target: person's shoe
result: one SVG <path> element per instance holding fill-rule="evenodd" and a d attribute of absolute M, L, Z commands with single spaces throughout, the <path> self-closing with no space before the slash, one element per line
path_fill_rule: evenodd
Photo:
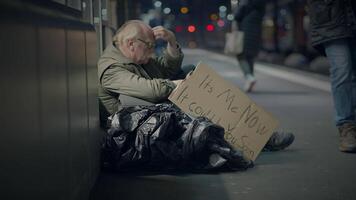
<path fill-rule="evenodd" d="M 356 153 L 356 124 L 352 123 L 345 123 L 338 127 L 340 137 L 339 138 L 339 150 L 343 152 Z"/>
<path fill-rule="evenodd" d="M 263 151 L 278 151 L 284 149 L 293 143 L 294 139 L 295 138 L 293 134 L 289 132 L 274 132 L 266 144 L 263 149 Z"/>
<path fill-rule="evenodd" d="M 247 75 L 246 80 L 244 87 L 244 91 L 248 93 L 248 92 L 252 92 L 253 89 L 256 83 L 256 80 L 254 76 L 252 75 Z"/>

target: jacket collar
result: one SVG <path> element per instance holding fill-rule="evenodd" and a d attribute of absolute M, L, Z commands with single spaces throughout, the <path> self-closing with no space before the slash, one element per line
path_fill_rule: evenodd
<path fill-rule="evenodd" d="M 124 56 L 122 52 L 116 47 L 112 44 L 111 44 L 109 45 L 108 45 L 104 52 L 102 56 L 102 59 L 112 59 L 116 61 L 121 64 L 134 64 L 134 62 L 130 59 Z"/>

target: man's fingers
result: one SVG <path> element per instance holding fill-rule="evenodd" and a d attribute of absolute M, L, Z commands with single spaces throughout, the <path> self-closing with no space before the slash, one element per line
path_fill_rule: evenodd
<path fill-rule="evenodd" d="M 163 30 L 165 28 L 162 26 L 157 26 L 152 28 L 153 31 L 158 30 Z"/>
<path fill-rule="evenodd" d="M 174 80 L 173 82 L 175 83 L 176 87 L 180 86 L 178 85 L 181 84 L 183 80 L 179 79 L 180 80 Z"/>
<path fill-rule="evenodd" d="M 175 40 L 174 33 L 167 29 L 162 26 L 157 26 L 153 28 L 152 28 L 154 36 L 155 36 L 155 39 L 162 39 L 166 41 L 171 41 Z"/>
<path fill-rule="evenodd" d="M 166 31 L 162 30 L 156 30 L 158 31 L 154 31 L 155 40 L 156 39 L 160 39 L 158 38 L 166 40 L 170 37 L 169 36 Z"/>
<path fill-rule="evenodd" d="M 153 32 L 155 36 L 161 36 L 162 37 L 165 33 L 162 31 L 155 31 Z"/>

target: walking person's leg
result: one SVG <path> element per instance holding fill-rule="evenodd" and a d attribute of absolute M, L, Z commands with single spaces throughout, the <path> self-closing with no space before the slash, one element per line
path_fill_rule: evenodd
<path fill-rule="evenodd" d="M 243 53 L 241 54 L 240 54 L 236 56 L 239 63 L 241 69 L 243 73 L 245 78 L 249 75 L 252 75 L 252 69 L 248 60 L 247 61 L 247 56 Z"/>
<path fill-rule="evenodd" d="M 254 76 L 254 71 L 253 66 L 254 62 L 254 58 L 245 54 L 239 54 L 241 55 L 237 55 L 237 58 L 242 71 L 243 71 L 244 76 L 246 81 L 245 82 L 244 88 L 245 92 L 251 92 L 256 82 L 256 80 Z"/>
<path fill-rule="evenodd" d="M 339 150 L 347 152 L 356 152 L 356 132 L 355 117 L 353 93 L 354 79 L 353 75 L 354 75 L 353 69 L 352 58 L 352 51 L 350 41 L 347 39 L 337 39 L 339 40 L 334 40 L 325 44 L 325 52 L 331 65 L 330 71 L 332 94 L 333 94 L 335 113 L 335 122 L 339 129 L 340 137 L 340 141 Z"/>
<path fill-rule="evenodd" d="M 254 56 L 252 56 L 248 55 L 247 57 L 246 55 L 247 61 L 249 64 L 251 72 L 251 73 L 254 77 L 254 63 L 255 61 Z"/>
<path fill-rule="evenodd" d="M 352 64 L 352 70 L 353 74 L 352 83 L 352 95 L 353 93 L 352 102 L 354 103 L 353 105 L 353 109 L 355 113 L 355 119 L 356 117 L 356 37 L 354 37 L 351 41 Z"/>

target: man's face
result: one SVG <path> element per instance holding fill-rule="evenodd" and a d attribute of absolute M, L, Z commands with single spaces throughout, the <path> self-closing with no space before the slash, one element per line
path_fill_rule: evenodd
<path fill-rule="evenodd" d="M 150 39 L 136 38 L 135 42 L 136 44 L 134 60 L 137 64 L 147 64 L 150 58 L 152 58 L 154 54 L 155 41 L 152 39 L 154 38 Z"/>

